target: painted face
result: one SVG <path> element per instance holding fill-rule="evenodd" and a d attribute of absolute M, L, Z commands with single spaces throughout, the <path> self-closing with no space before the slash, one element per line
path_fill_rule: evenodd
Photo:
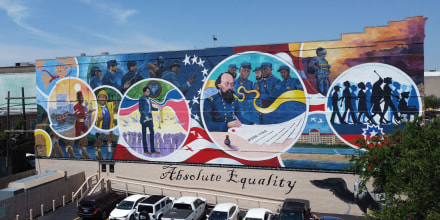
<path fill-rule="evenodd" d="M 136 72 L 137 72 L 137 68 L 138 70 L 137 65 L 133 65 L 135 66 L 131 66 L 130 69 L 131 71 Z"/>
<path fill-rule="evenodd" d="M 284 80 L 287 80 L 289 78 L 290 74 L 290 72 L 288 70 L 284 69 L 283 68 L 280 72 L 281 76 Z"/>
<path fill-rule="evenodd" d="M 175 72 L 177 74 L 179 71 L 180 67 L 179 66 L 176 66 L 172 67 L 172 72 Z"/>
<path fill-rule="evenodd" d="M 262 75 L 264 78 L 268 78 L 270 75 L 272 71 L 272 68 L 270 67 L 263 67 L 262 70 Z"/>
<path fill-rule="evenodd" d="M 99 78 L 101 78 L 101 71 L 95 71 L 95 75 Z"/>
<path fill-rule="evenodd" d="M 255 70 L 255 75 L 257 80 L 260 80 L 262 76 L 262 74 L 261 70 L 257 70 L 256 72 Z"/>
<path fill-rule="evenodd" d="M 229 74 L 223 74 L 221 77 L 221 82 L 218 86 L 221 92 L 226 92 L 228 90 L 232 90 L 234 85 L 234 81 L 233 77 Z"/>
<path fill-rule="evenodd" d="M 78 96 L 78 101 L 81 105 L 83 103 L 84 99 L 81 95 L 79 98 Z"/>
<path fill-rule="evenodd" d="M 246 68 L 240 67 L 240 76 L 243 80 L 247 80 L 250 74 L 250 71 L 252 71 L 248 68 Z"/>
<path fill-rule="evenodd" d="M 110 69 L 111 72 L 116 73 L 117 71 L 117 65 L 113 65 L 115 66 L 111 66 Z"/>
<path fill-rule="evenodd" d="M 101 94 L 100 96 L 99 94 L 98 100 L 101 105 L 105 105 L 107 101 L 107 96 L 103 94 Z"/>
<path fill-rule="evenodd" d="M 145 98 L 146 97 L 149 97 L 150 93 L 150 89 L 148 88 L 147 88 L 144 93 Z"/>

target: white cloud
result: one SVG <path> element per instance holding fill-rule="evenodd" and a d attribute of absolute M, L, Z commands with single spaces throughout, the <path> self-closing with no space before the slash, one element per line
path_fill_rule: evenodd
<path fill-rule="evenodd" d="M 55 44 L 66 44 L 68 43 L 73 44 L 77 44 L 76 42 L 70 41 L 66 39 L 53 35 L 27 24 L 25 20 L 31 16 L 31 10 L 23 4 L 18 3 L 17 1 L 5 0 L 0 0 L 0 8 L 6 10 L 8 15 L 14 23 L 15 23 L 20 27 L 30 32 L 31 35 L 35 35 L 41 37 L 47 42 Z"/>
<path fill-rule="evenodd" d="M 108 2 L 109 1 L 103 2 L 94 1 L 88 0 L 83 0 L 83 2 L 92 6 L 100 10 L 111 17 L 113 19 L 114 19 L 117 24 L 122 24 L 126 22 L 128 18 L 129 17 L 138 13 L 138 11 L 134 9 L 124 9 L 123 10 L 122 5 Z"/>
<path fill-rule="evenodd" d="M 8 15 L 15 23 L 20 24 L 21 24 L 22 20 L 27 17 L 29 16 L 29 11 L 27 7 L 16 2 L 17 1 L 5 0 L 0 0 L 0 8 L 5 9 Z"/>

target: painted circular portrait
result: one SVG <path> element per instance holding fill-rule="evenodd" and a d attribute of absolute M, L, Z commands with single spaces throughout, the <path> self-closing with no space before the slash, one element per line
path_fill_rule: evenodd
<path fill-rule="evenodd" d="M 164 80 L 158 79 L 145 79 L 132 86 L 125 94 L 119 107 L 118 120 L 120 142 L 134 155 L 141 159 L 152 160 L 159 160 L 171 154 L 181 147 L 185 141 L 189 133 L 190 123 L 190 111 L 183 95 L 178 88 Z M 152 95 L 153 91 L 157 94 Z"/>
<path fill-rule="evenodd" d="M 213 141 L 227 153 L 240 158 L 256 160 L 274 157 L 290 148 L 299 137 L 305 125 L 308 109 L 307 101 L 305 96 L 306 92 L 302 79 L 293 66 L 285 60 L 273 55 L 259 52 L 246 52 L 229 57 L 215 67 L 211 72 L 205 84 L 201 100 L 201 109 L 204 127 L 208 130 L 209 135 Z"/>
<path fill-rule="evenodd" d="M 52 144 L 50 136 L 45 130 L 40 129 L 36 129 L 34 133 L 35 139 L 35 144 L 36 156 L 41 157 L 48 157 L 51 155 L 52 151 Z"/>
<path fill-rule="evenodd" d="M 98 104 L 96 110 L 96 121 L 94 125 L 97 129 L 102 130 L 108 131 L 109 130 L 113 130 L 117 127 L 118 123 L 117 114 L 118 116 L 119 103 L 120 105 L 122 95 L 119 91 L 114 89 L 114 87 L 106 86 L 100 86 L 94 90 L 95 95 L 97 98 L 97 102 Z"/>
<path fill-rule="evenodd" d="M 412 120 L 421 114 L 422 103 L 417 85 L 414 82 L 408 75 L 399 69 L 390 65 L 379 63 L 369 63 L 356 66 L 349 69 L 340 75 L 333 83 L 330 89 L 326 103 L 326 107 L 327 118 L 334 132 L 347 144 L 355 148 L 359 147 L 355 145 L 356 137 L 363 138 L 368 138 L 374 136 L 393 132 L 393 127 L 401 124 L 402 121 Z"/>
<path fill-rule="evenodd" d="M 75 139 L 83 137 L 88 133 L 95 122 L 96 118 L 96 110 L 97 104 L 95 95 L 87 83 L 77 78 L 64 78 L 56 83 L 56 84 L 49 96 L 48 107 L 48 114 L 50 122 L 50 126 L 55 133 L 61 137 L 67 139 Z"/>

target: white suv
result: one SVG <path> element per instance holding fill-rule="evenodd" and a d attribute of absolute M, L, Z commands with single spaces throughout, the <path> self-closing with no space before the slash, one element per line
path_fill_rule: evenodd
<path fill-rule="evenodd" d="M 109 219 L 110 220 L 134 220 L 135 218 L 135 214 L 136 206 L 142 201 L 149 196 L 145 195 L 132 195 L 126 198 L 117 205 L 115 209 L 114 208 L 110 214 Z"/>
<path fill-rule="evenodd" d="M 171 209 L 173 204 L 174 199 L 167 196 L 155 195 L 153 195 L 149 197 L 140 202 L 136 208 L 136 216 L 138 220 L 156 220 L 161 219 L 163 213 Z"/>

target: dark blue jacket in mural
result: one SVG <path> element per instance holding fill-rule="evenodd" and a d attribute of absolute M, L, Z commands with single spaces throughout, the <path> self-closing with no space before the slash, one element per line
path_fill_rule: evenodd
<path fill-rule="evenodd" d="M 223 98 L 220 93 L 216 93 L 216 94 L 212 96 L 205 100 L 203 109 L 204 119 L 207 127 L 209 131 L 228 131 L 227 123 L 238 119 L 242 124 L 252 124 L 252 122 L 243 117 L 241 114 L 240 108 L 238 104 L 238 100 L 234 99 L 233 103 L 227 103 Z"/>

